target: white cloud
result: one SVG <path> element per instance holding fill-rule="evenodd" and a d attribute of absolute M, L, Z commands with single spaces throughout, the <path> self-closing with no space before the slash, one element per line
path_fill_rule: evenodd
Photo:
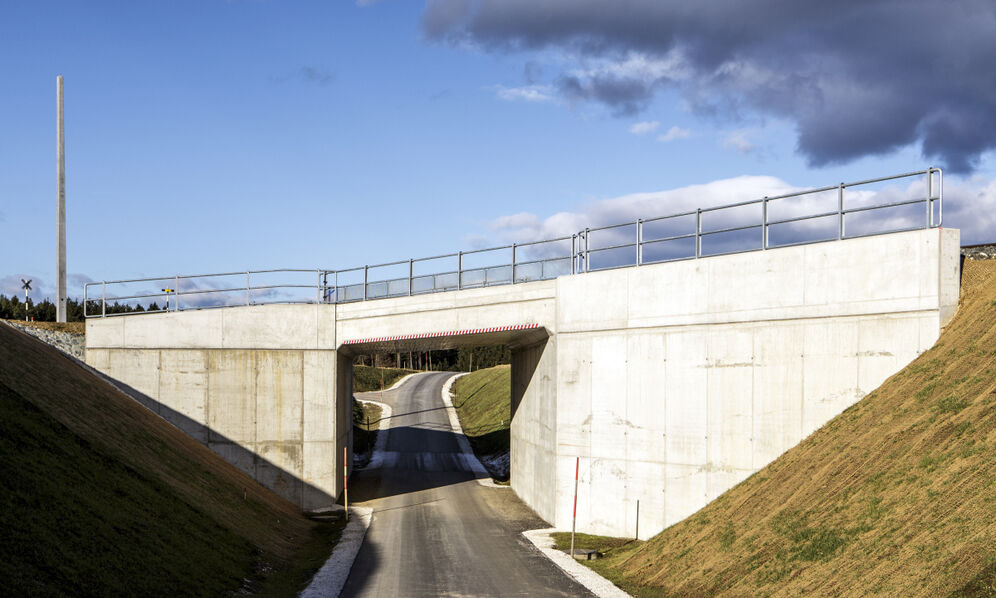
<path fill-rule="evenodd" d="M 688 129 L 681 128 L 677 126 L 672 126 L 667 132 L 657 137 L 657 140 L 661 142 L 668 142 L 676 140 L 689 138 L 692 132 Z"/>
<path fill-rule="evenodd" d="M 544 218 L 526 212 L 497 218 L 490 223 L 490 245 L 514 242 L 523 242 L 569 236 L 582 230 L 687 212 L 767 197 L 773 197 L 804 190 L 778 178 L 769 176 L 740 176 L 671 190 L 631 194 L 589 202 L 572 211 L 560 212 Z M 996 181 L 979 176 L 964 180 L 949 176 L 945 180 L 944 226 L 961 229 L 962 245 L 996 241 Z M 845 190 L 848 207 L 922 198 L 926 189 L 923 176 L 897 180 L 894 184 L 869 188 L 855 187 Z M 907 210 L 887 210 L 868 212 L 870 220 L 854 216 L 848 220 L 848 233 L 854 234 L 881 229 L 900 229 L 922 225 L 923 207 L 914 205 Z M 769 220 L 779 220 L 836 210 L 836 190 L 827 193 L 802 195 L 794 198 L 769 202 Z M 832 217 L 771 226 L 772 244 L 804 240 L 816 240 L 827 232 L 835 235 L 836 225 Z M 760 206 L 755 204 L 747 207 L 707 212 L 702 217 L 704 230 L 753 225 L 760 221 Z M 652 225 L 644 224 L 645 239 L 695 232 L 693 216 L 657 222 L 655 232 L 651 232 Z M 631 243 L 635 227 L 592 232 L 592 239 L 602 246 Z M 705 238 L 712 244 L 756 243 L 760 236 L 756 228 L 732 234 L 730 239 L 722 239 L 723 235 Z"/>
<path fill-rule="evenodd" d="M 720 140 L 720 145 L 726 149 L 732 149 L 744 155 L 756 151 L 756 145 L 747 138 L 751 131 L 744 129 L 729 132 L 724 138 Z"/>
<path fill-rule="evenodd" d="M 506 87 L 501 85 L 497 85 L 493 87 L 496 94 L 500 99 L 508 101 L 545 102 L 551 102 L 555 100 L 552 88 L 546 85 L 530 85 L 519 87 Z"/>
<path fill-rule="evenodd" d="M 641 122 L 638 122 L 632 125 L 629 129 L 630 133 L 637 135 L 643 135 L 657 130 L 660 125 L 659 121 L 645 121 Z"/>

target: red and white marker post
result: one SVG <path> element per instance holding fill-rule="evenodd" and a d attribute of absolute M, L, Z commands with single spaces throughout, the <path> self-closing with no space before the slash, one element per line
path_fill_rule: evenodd
<path fill-rule="evenodd" d="M 343 462 L 344 474 L 344 496 L 345 518 L 348 523 L 348 447 L 344 447 L 344 458 Z"/>

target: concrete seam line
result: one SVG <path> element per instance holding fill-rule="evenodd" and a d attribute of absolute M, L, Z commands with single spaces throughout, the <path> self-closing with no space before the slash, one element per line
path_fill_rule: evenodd
<path fill-rule="evenodd" d="M 314 576 L 306 589 L 298 595 L 302 598 L 337 597 L 343 588 L 370 524 L 372 517 L 373 509 L 366 507 L 353 507 L 348 510 L 353 515 L 343 532 L 330 557 Z"/>
<path fill-rule="evenodd" d="M 451 428 L 455 432 L 458 445 L 474 474 L 486 476 L 476 478 L 477 482 L 483 486 L 497 488 L 511 488 L 507 486 L 495 484 L 490 474 L 474 453 L 460 423 L 454 406 L 452 402 L 451 387 L 456 380 L 468 373 L 460 373 L 449 378 L 444 384 L 441 390 L 441 398 L 446 408 L 446 412 L 449 419 Z"/>
<path fill-rule="evenodd" d="M 542 553 L 567 574 L 600 598 L 625 598 L 631 596 L 594 571 L 581 564 L 565 553 L 555 548 L 555 543 L 550 534 L 557 531 L 555 527 L 546 529 L 528 530 L 521 533 L 528 540 Z"/>

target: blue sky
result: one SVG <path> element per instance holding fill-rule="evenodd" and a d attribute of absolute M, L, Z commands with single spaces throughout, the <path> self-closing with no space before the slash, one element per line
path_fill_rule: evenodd
<path fill-rule="evenodd" d="M 787 14 L 781 22 L 755 25 L 737 15 L 683 12 L 680 32 L 665 25 L 680 20 L 660 2 L 629 0 L 621 5 L 588 1 L 460 0 L 353 2 L 338 1 L 42 2 L 6 2 L 0 10 L 0 293 L 18 292 L 20 276 L 40 281 L 40 295 L 52 295 L 55 281 L 55 77 L 65 76 L 69 294 L 80 297 L 82 281 L 267 268 L 339 268 L 454 251 L 567 231 L 572 226 L 663 214 L 743 179 L 730 201 L 767 194 L 770 189 L 802 188 L 938 166 L 945 167 L 947 224 L 964 228 L 963 242 L 991 241 L 996 195 L 991 75 L 976 85 L 960 68 L 918 72 L 916 46 L 873 48 L 856 60 L 834 26 L 853 31 L 857 20 L 878 27 L 874 40 L 906 37 L 907 23 L 870 10 L 878 2 L 839 6 L 840 22 L 813 24 L 819 15 Z M 993 8 L 966 0 L 962 11 L 978 31 L 936 15 L 933 27 L 943 51 L 955 29 L 967 55 L 939 56 L 967 68 L 993 59 Z M 775 0 L 756 0 L 753 10 L 786 13 Z"/>

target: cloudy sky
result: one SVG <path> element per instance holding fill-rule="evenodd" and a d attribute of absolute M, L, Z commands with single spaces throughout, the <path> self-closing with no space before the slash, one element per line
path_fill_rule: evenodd
<path fill-rule="evenodd" d="M 641 0 L 454 0 L 360 2 L 231 0 L 93 2 L 41 1 L 3 4 L 0 19 L 0 293 L 17 292 L 21 276 L 39 281 L 42 295 L 51 294 L 55 276 L 55 76 L 65 75 L 70 295 L 80 296 L 82 281 L 267 268 L 341 268 L 570 233 L 580 228 L 936 166 L 945 169 L 945 225 L 962 228 L 964 244 L 996 240 L 996 75 L 996 5 L 991 0 L 812 2 L 782 0 L 700 3 Z"/>

